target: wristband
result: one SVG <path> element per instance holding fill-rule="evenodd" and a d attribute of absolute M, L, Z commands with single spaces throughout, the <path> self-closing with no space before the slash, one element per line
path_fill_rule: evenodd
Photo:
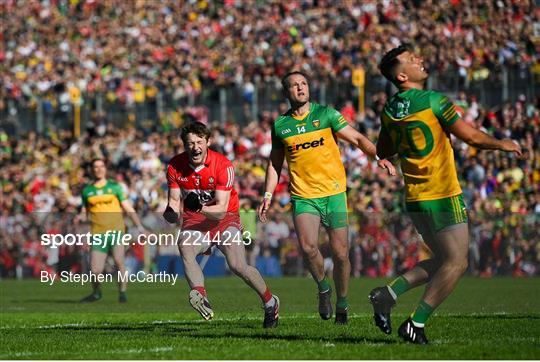
<path fill-rule="evenodd" d="M 271 195 L 273 194 L 269 192 L 265 192 L 264 195 L 264 199 L 271 200 L 273 195 Z"/>

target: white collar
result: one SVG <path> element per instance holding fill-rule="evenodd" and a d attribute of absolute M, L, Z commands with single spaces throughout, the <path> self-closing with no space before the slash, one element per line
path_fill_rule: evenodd
<path fill-rule="evenodd" d="M 200 172 L 205 166 L 204 162 L 203 164 L 196 167 L 189 163 L 189 166 L 196 172 Z"/>

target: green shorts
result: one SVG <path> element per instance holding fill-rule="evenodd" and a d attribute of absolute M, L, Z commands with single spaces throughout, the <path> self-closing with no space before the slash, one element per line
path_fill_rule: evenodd
<path fill-rule="evenodd" d="M 465 204 L 461 194 L 455 196 L 433 200 L 409 202 L 406 203 L 406 209 L 419 233 L 423 235 L 431 235 L 442 230 L 446 227 L 462 223 L 468 223 L 468 218 Z"/>
<path fill-rule="evenodd" d="M 116 240 L 113 233 L 108 235 L 104 233 L 96 234 L 92 234 L 92 238 L 91 251 L 99 251 L 107 254 L 117 245 L 121 245 L 121 239 L 120 235 L 124 235 L 123 231 L 122 234 L 116 233 Z"/>
<path fill-rule="evenodd" d="M 307 213 L 320 216 L 322 224 L 326 227 L 333 229 L 340 228 L 348 226 L 347 198 L 346 191 L 338 194 L 319 198 L 312 198 L 310 199 L 297 196 L 292 196 L 291 201 L 293 209 L 293 215 L 296 216 L 303 213 Z"/>

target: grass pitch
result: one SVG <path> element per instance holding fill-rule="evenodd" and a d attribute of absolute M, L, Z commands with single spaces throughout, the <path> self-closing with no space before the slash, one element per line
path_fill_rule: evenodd
<path fill-rule="evenodd" d="M 188 289 L 184 279 L 179 279 L 177 285 L 154 283 L 133 283 L 128 286 L 128 304 L 118 304 L 115 284 L 104 284 L 102 301 L 91 304 L 77 304 L 78 300 L 90 292 L 89 285 L 62 283 L 49 286 L 38 281 L 0 281 L 0 359 L 313 359 L 540 359 L 540 284 L 538 279 L 463 279 L 448 300 L 437 310 L 428 323 L 426 333 L 431 342 L 430 346 L 416 346 L 401 342 L 396 335 L 397 327 L 414 308 L 421 294 L 421 289 L 411 291 L 402 296 L 393 312 L 394 335 L 386 336 L 373 325 L 370 305 L 367 296 L 371 288 L 383 284 L 386 280 L 352 279 L 350 291 L 350 320 L 348 326 L 335 326 L 332 320 L 323 322 L 317 314 L 316 284 L 309 278 L 267 279 L 271 289 L 281 298 L 280 325 L 276 330 L 262 330 L 262 311 L 259 298 L 238 279 L 232 277 L 207 279 L 207 288 L 215 313 L 215 320 L 204 322 L 187 302 Z"/>

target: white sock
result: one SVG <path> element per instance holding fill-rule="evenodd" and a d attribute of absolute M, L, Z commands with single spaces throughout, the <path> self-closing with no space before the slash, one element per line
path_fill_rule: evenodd
<path fill-rule="evenodd" d="M 269 301 L 264 304 L 265 308 L 274 307 L 276 303 L 276 299 L 272 296 L 272 297 Z"/>

